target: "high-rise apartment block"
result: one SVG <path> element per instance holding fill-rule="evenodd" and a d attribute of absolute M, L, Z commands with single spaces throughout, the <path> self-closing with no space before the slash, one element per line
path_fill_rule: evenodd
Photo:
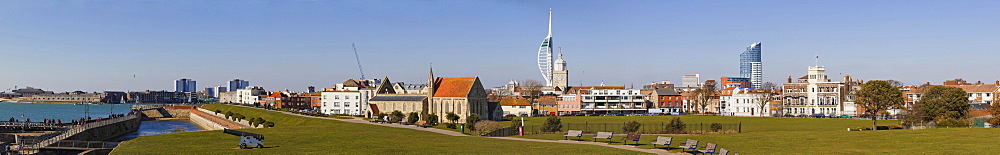
<path fill-rule="evenodd" d="M 740 55 L 740 77 L 749 78 L 751 84 L 751 88 L 760 88 L 763 82 L 762 79 L 761 46 L 761 42 L 756 42 L 747 47 L 746 51 Z"/>

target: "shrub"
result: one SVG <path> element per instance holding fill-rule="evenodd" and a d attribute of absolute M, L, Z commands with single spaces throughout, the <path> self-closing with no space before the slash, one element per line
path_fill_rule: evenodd
<path fill-rule="evenodd" d="M 492 121 L 482 121 L 478 122 L 474 125 L 477 130 L 476 130 L 478 135 L 483 135 L 494 131 L 501 128 L 500 124 L 496 122 Z"/>
<path fill-rule="evenodd" d="M 256 120 L 259 118 L 255 117 L 250 119 L 249 119 L 248 123 L 249 123 L 251 127 L 255 127 L 257 126 L 256 122 L 257 124 Z"/>
<path fill-rule="evenodd" d="M 456 124 L 452 123 L 446 123 L 446 127 L 451 129 L 455 129 L 457 128 Z"/>
<path fill-rule="evenodd" d="M 425 117 L 426 124 L 424 125 L 429 126 L 434 126 L 438 124 L 438 119 L 439 119 L 437 115 L 435 114 L 430 114 Z"/>
<path fill-rule="evenodd" d="M 411 112 L 407 117 L 407 123 L 412 124 L 414 124 L 418 122 L 419 120 L 419 114 L 415 112 Z"/>
<path fill-rule="evenodd" d="M 903 126 L 899 125 L 889 125 L 888 128 L 891 129 L 903 129 Z"/>
<path fill-rule="evenodd" d="M 665 131 L 668 133 L 678 134 L 685 133 L 686 128 L 686 124 L 685 123 L 681 121 L 680 117 L 673 117 L 668 123 L 665 128 Z"/>
<path fill-rule="evenodd" d="M 546 121 L 543 126 L 542 129 L 543 132 L 557 132 L 561 131 L 562 126 L 561 123 L 561 119 L 557 116 L 551 116 L 547 118 Z"/>
<path fill-rule="evenodd" d="M 401 122 L 402 120 L 405 116 L 403 113 L 397 110 L 391 113 L 389 117 L 391 122 Z"/>
<path fill-rule="evenodd" d="M 723 125 L 720 123 L 712 123 L 710 126 L 710 130 L 713 132 L 719 132 L 721 129 L 722 131 Z"/>
<path fill-rule="evenodd" d="M 226 119 L 232 119 L 230 117 L 234 114 L 230 111 L 227 111 L 224 113 L 226 117 Z"/>
<path fill-rule="evenodd" d="M 261 118 L 258 117 L 256 120 L 253 121 L 258 125 L 263 125 L 263 123 L 267 122 L 265 119 Z"/>
<path fill-rule="evenodd" d="M 468 116 L 467 115 L 466 124 L 466 128 L 468 128 L 470 130 L 476 130 L 475 125 L 476 124 L 480 121 L 479 116 L 478 114 L 472 114 Z"/>
<path fill-rule="evenodd" d="M 452 124 L 459 123 L 456 121 L 460 119 L 460 116 L 454 113 L 450 112 L 449 111 L 446 115 L 446 119 L 450 121 Z"/>
<path fill-rule="evenodd" d="M 510 127 L 516 127 L 521 126 L 523 125 L 521 121 L 519 120 L 510 120 Z"/>
<path fill-rule="evenodd" d="M 271 122 L 265 122 L 263 125 L 266 127 L 271 128 L 269 127 L 274 127 L 275 125 L 275 123 Z"/>
<path fill-rule="evenodd" d="M 216 114 L 223 112 L 220 110 L 216 110 L 214 111 L 216 115 L 218 115 Z"/>
<path fill-rule="evenodd" d="M 629 133 L 634 133 L 640 129 L 641 125 L 641 124 L 636 121 L 629 121 L 631 122 L 626 122 L 622 128 L 624 132 Z"/>
<path fill-rule="evenodd" d="M 514 115 L 505 115 L 503 118 L 503 120 L 513 121 L 514 117 Z"/>
<path fill-rule="evenodd" d="M 945 119 L 940 121 L 939 120 L 937 127 L 943 127 L 947 128 L 954 127 L 962 127 L 962 128 L 971 126 L 969 122 L 964 120 L 949 119 Z"/>

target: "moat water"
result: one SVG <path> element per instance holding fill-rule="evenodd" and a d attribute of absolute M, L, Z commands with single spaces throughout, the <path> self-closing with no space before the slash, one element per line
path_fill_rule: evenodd
<path fill-rule="evenodd" d="M 22 103 L 0 102 L 0 121 L 7 121 L 12 118 L 20 121 L 24 121 L 29 119 L 33 122 L 38 122 L 47 119 L 56 119 L 61 120 L 65 123 L 71 120 L 83 118 L 90 116 L 92 118 L 105 118 L 113 112 L 115 114 L 125 114 L 129 112 L 132 104 L 83 104 L 79 105 L 69 104 L 41 103 Z M 204 130 L 199 126 L 187 120 L 161 120 L 159 121 L 143 121 L 138 130 L 124 135 L 116 140 L 121 141 L 128 140 L 143 136 L 185 132 L 200 131 Z"/>

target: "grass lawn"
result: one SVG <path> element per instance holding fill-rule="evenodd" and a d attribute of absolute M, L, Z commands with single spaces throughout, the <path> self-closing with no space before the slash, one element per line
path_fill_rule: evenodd
<path fill-rule="evenodd" d="M 112 154 L 561 154 L 572 153 L 595 154 L 640 154 L 642 153 L 612 148 L 586 145 L 514 141 L 479 137 L 462 137 L 450 136 L 429 132 L 406 129 L 301 117 L 274 112 L 236 106 L 211 104 L 203 107 L 212 110 L 233 111 L 249 117 L 259 117 L 275 122 L 275 128 L 253 129 L 241 129 L 241 130 L 265 135 L 265 149 L 238 149 L 238 137 L 217 131 L 190 132 L 139 137 L 121 144 Z"/>
<path fill-rule="evenodd" d="M 634 120 L 643 123 L 650 123 L 657 124 L 668 121 L 670 117 L 679 117 L 690 126 L 699 122 L 712 123 L 728 123 L 743 122 L 743 133 L 737 134 L 677 135 L 643 135 L 639 144 L 641 148 L 652 148 L 650 141 L 655 140 L 657 136 L 667 136 L 675 138 L 671 147 L 675 148 L 686 139 L 700 140 L 699 146 L 704 146 L 706 142 L 716 143 L 722 148 L 743 154 L 955 154 L 1000 154 L 1000 149 L 996 149 L 994 142 L 1000 138 L 1000 129 L 979 129 L 963 128 L 941 129 L 909 130 L 851 131 L 845 131 L 849 127 L 870 127 L 871 120 L 847 119 L 787 118 L 729 117 L 717 116 L 686 116 L 629 116 L 607 117 L 596 116 L 582 117 L 561 117 L 563 123 L 618 123 Z M 524 138 L 547 139 L 565 139 L 559 134 L 524 135 Z M 544 121 L 544 117 L 525 118 L 525 125 L 541 125 Z M 879 120 L 879 125 L 898 124 L 896 120 Z M 614 136 L 615 144 L 622 144 L 619 136 Z M 584 135 L 583 140 L 593 140 L 590 135 Z"/>

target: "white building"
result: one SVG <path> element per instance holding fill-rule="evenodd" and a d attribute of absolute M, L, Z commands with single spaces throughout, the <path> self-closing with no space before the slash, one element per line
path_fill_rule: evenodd
<path fill-rule="evenodd" d="M 682 78 L 682 83 L 681 87 L 699 87 L 701 86 L 700 81 L 700 74 L 696 74 L 694 75 L 684 75 Z"/>
<path fill-rule="evenodd" d="M 580 89 L 581 101 L 581 111 L 591 114 L 624 113 L 643 113 L 647 112 L 650 106 L 647 105 L 647 100 L 644 94 L 641 93 L 639 89 Z"/>
<path fill-rule="evenodd" d="M 787 83 L 783 84 L 784 88 L 784 92 L 782 97 L 783 111 L 784 115 L 822 115 L 829 116 L 852 115 L 857 115 L 854 113 L 846 113 L 845 110 L 849 110 L 843 102 L 848 94 L 850 86 L 844 82 L 831 82 L 825 73 L 825 67 L 819 66 L 810 66 L 807 76 L 800 77 L 796 83 Z M 854 111 L 854 108 L 849 109 Z"/>
<path fill-rule="evenodd" d="M 364 90 L 360 91 L 354 90 L 341 90 L 337 91 L 327 91 L 321 92 L 321 104 L 320 108 L 322 113 L 329 114 L 359 115 L 363 115 L 366 111 L 368 106 L 368 102 L 371 96 L 369 95 L 371 91 Z"/>
<path fill-rule="evenodd" d="M 238 89 L 237 88 L 236 93 L 239 99 L 236 103 L 240 103 L 246 105 L 253 105 L 257 103 L 258 103 L 259 96 L 257 95 L 266 95 L 266 94 L 265 90 L 261 87 L 255 86 L 251 86 L 244 89 Z"/>
<path fill-rule="evenodd" d="M 501 109 L 503 110 L 503 115 L 514 115 L 518 116 L 525 115 L 530 115 L 532 112 L 533 108 L 531 102 L 526 99 L 505 98 L 500 100 Z"/>
<path fill-rule="evenodd" d="M 720 114 L 728 116 L 755 116 L 764 117 L 771 116 L 771 103 L 769 97 L 764 107 L 764 111 L 761 113 L 760 98 L 762 93 L 753 92 L 754 89 L 742 89 L 735 87 L 729 87 L 731 88 L 724 89 L 720 91 Z"/>

